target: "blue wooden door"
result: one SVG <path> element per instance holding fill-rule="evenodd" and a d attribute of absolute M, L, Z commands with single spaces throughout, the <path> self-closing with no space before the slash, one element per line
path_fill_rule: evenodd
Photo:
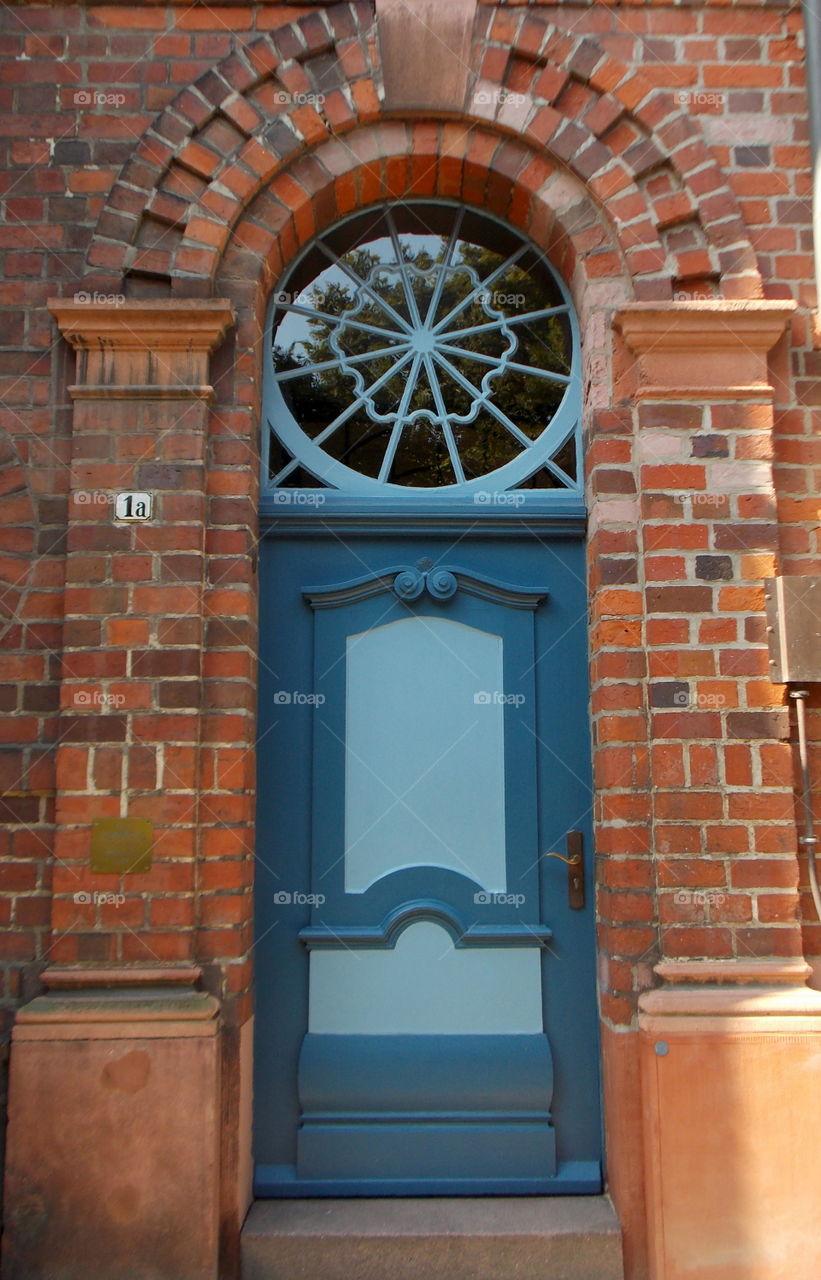
<path fill-rule="evenodd" d="M 340 537 L 307 534 L 265 539 L 262 553 L 257 868 L 255 1152 L 257 1195 L 576 1193 L 601 1190 L 601 1149 L 592 893 L 591 797 L 583 541 L 574 538 Z M 584 868 L 569 867 L 565 859 L 583 847 Z"/>

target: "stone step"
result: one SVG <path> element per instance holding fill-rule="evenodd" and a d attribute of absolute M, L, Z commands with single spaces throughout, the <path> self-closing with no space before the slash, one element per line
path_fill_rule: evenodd
<path fill-rule="evenodd" d="M 255 1201 L 242 1231 L 242 1280 L 623 1280 L 621 1230 L 612 1204 L 607 1196 L 578 1197 L 503 1197 L 279 1200 Z"/>

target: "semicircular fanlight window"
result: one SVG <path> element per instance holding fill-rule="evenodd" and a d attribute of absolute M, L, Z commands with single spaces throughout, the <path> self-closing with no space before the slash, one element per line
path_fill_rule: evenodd
<path fill-rule="evenodd" d="M 269 422 L 272 433 L 267 484 L 271 488 L 326 486 L 350 492 L 481 488 L 493 476 L 499 488 L 575 488 L 577 484 L 578 338 L 571 303 L 544 257 L 518 232 L 480 213 L 446 204 L 412 203 L 372 209 L 344 222 L 314 242 L 291 271 L 273 300 Z"/>

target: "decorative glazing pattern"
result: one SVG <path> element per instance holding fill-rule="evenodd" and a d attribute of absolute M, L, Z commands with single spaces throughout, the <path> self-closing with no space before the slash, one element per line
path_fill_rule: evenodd
<path fill-rule="evenodd" d="M 497 488 L 576 488 L 578 476 L 578 337 L 571 305 L 541 254 L 516 232 L 481 214 L 442 203 L 385 207 L 353 218 L 314 243 L 292 271 L 274 302 L 269 407 L 270 445 L 267 484 L 271 489 L 324 486 L 361 494 L 412 489 L 482 490 L 491 476 Z"/>

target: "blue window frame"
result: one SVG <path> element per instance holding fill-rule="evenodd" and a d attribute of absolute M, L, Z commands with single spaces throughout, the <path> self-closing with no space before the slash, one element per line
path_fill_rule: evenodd
<path fill-rule="evenodd" d="M 569 293 L 541 252 L 519 232 L 485 213 L 442 201 L 384 204 L 350 216 L 311 243 L 293 263 L 271 300 L 266 337 L 262 513 L 288 519 L 358 511 L 387 516 L 411 508 L 483 519 L 541 512 L 583 517 L 580 417 L 579 328 Z"/>

